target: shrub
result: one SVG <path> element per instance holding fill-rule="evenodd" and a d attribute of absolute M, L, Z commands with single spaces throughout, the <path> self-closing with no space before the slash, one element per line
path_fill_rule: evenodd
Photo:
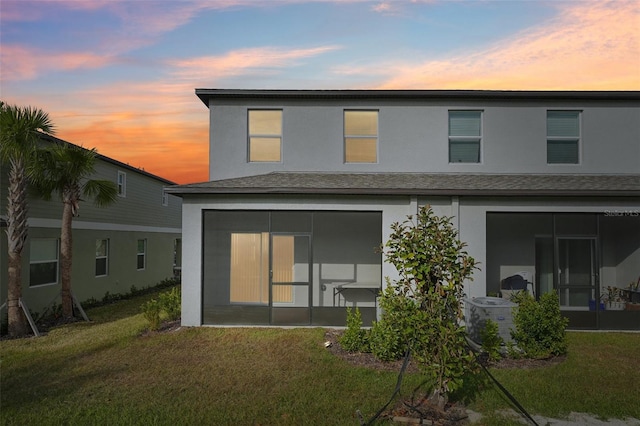
<path fill-rule="evenodd" d="M 499 328 L 497 322 L 490 319 L 486 319 L 485 326 L 480 332 L 481 344 L 482 349 L 487 355 L 489 361 L 496 361 L 501 358 L 500 349 L 501 345 L 504 343 L 503 339 L 499 335 Z"/>
<path fill-rule="evenodd" d="M 373 324 L 370 335 L 370 346 L 372 354 L 382 361 L 391 361 L 400 359 L 406 351 L 407 346 L 413 341 L 415 333 L 413 329 L 418 308 L 415 302 L 408 298 L 396 292 L 393 286 L 388 282 L 379 300 L 379 302 L 382 313 L 381 319 Z"/>
<path fill-rule="evenodd" d="M 403 354 L 402 342 L 400 340 L 396 330 L 393 327 L 388 321 L 381 320 L 373 323 L 370 333 L 369 339 L 370 351 L 376 358 L 382 361 L 392 361 L 400 359 Z"/>
<path fill-rule="evenodd" d="M 151 299 L 142 305 L 142 311 L 145 318 L 149 323 L 149 330 L 158 330 L 161 322 L 161 312 L 162 310 L 160 302 L 156 299 Z"/>
<path fill-rule="evenodd" d="M 181 315 L 181 296 L 179 287 L 174 287 L 173 289 L 159 294 L 157 299 L 152 299 L 145 303 L 141 307 L 145 319 L 149 322 L 149 330 L 156 330 L 159 328 L 163 318 L 165 318 L 169 321 L 173 321 L 179 319 Z"/>
<path fill-rule="evenodd" d="M 528 294 L 523 292 L 516 297 L 515 301 L 519 305 L 514 310 L 514 323 L 515 329 L 510 333 L 524 356 L 532 358 L 544 358 L 549 356 L 566 354 L 567 348 L 565 331 L 569 320 L 561 315 L 558 296 L 555 292 L 543 294 L 538 302 Z"/>
<path fill-rule="evenodd" d="M 366 330 L 362 329 L 362 320 L 360 311 L 357 307 L 353 310 L 349 307 L 347 307 L 347 328 L 340 339 L 341 346 L 346 350 L 350 352 L 369 352 L 368 335 Z"/>
<path fill-rule="evenodd" d="M 181 295 L 179 287 L 175 287 L 169 291 L 159 294 L 158 298 L 161 308 L 167 315 L 168 321 L 173 321 L 179 319 L 181 315 Z"/>

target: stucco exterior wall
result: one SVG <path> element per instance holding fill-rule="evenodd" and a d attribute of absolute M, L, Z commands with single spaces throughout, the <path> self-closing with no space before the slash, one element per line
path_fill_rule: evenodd
<path fill-rule="evenodd" d="M 260 174 L 277 171 L 376 172 L 434 172 L 495 173 L 639 173 L 640 154 L 640 109 L 634 104 L 609 104 L 605 101 L 576 103 L 572 102 L 466 102 L 395 104 L 389 101 L 376 103 L 352 102 L 346 101 L 340 104 L 328 101 L 315 103 L 289 100 L 238 104 L 229 103 L 210 105 L 210 179 L 214 180 Z M 282 161 L 271 163 L 251 163 L 247 161 L 247 110 L 253 108 L 274 108 L 283 110 Z M 370 164 L 344 163 L 343 111 L 347 109 L 371 109 L 379 111 L 378 132 L 378 162 Z M 581 134 L 579 164 L 547 164 L 546 141 L 546 112 L 552 109 L 581 110 Z M 482 111 L 481 163 L 448 163 L 448 110 L 469 109 Z"/>

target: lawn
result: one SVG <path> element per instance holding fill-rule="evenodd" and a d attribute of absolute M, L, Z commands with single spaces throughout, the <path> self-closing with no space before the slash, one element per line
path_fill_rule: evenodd
<path fill-rule="evenodd" d="M 387 402 L 396 384 L 397 374 L 353 366 L 324 349 L 324 330 L 319 328 L 291 329 L 241 328 L 184 328 L 167 333 L 142 334 L 146 324 L 139 310 L 140 305 L 155 295 L 151 294 L 88 310 L 92 323 L 76 323 L 53 329 L 44 337 L 0 341 L 1 371 L 0 419 L 2 425 L 55 424 L 148 424 L 152 425 L 197 424 L 359 425 L 358 410 L 366 420 Z M 638 385 L 640 381 L 640 334 L 594 333 L 569 333 L 569 358 L 559 365 L 527 370 L 492 370 L 496 376 L 531 413 L 559 417 L 574 411 L 588 412 L 604 417 L 640 417 Z M 484 424 L 509 424 L 492 413 L 511 406 L 494 387 L 488 386 L 470 406 L 486 415 Z M 420 379 L 417 375 L 407 375 L 402 393 L 407 396 Z"/>

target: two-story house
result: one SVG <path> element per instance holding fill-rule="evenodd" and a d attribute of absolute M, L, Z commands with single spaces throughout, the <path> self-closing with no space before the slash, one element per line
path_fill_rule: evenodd
<path fill-rule="evenodd" d="M 175 183 L 102 155 L 98 155 L 92 179 L 110 180 L 118 185 L 118 201 L 106 207 L 96 207 L 90 199 L 80 204 L 79 215 L 73 219 L 72 290 L 77 300 L 81 302 L 91 299 L 102 300 L 107 293 L 112 295 L 129 293 L 133 285 L 138 289 L 155 285 L 165 279 L 173 277 L 175 268 L 180 266 L 181 236 L 181 198 L 164 192 L 165 187 Z M 63 204 L 55 194 L 49 202 L 30 194 L 28 201 L 28 238 L 22 253 L 22 298 L 31 311 L 41 313 L 60 303 L 60 235 Z M 0 173 L 0 232 L 0 301 L 7 301 L 7 238 L 6 233 L 7 167 L 3 164 Z M 43 134 L 41 143 L 69 143 Z M 3 313 L 6 319 L 6 308 Z"/>
<path fill-rule="evenodd" d="M 388 239 L 391 224 L 416 213 L 420 206 L 430 205 L 437 214 L 449 216 L 480 268 L 465 288 L 469 298 L 499 293 L 504 279 L 519 273 L 537 296 L 549 291 L 559 292 L 561 308 L 574 328 L 640 328 L 640 293 L 621 291 L 618 297 L 628 301 L 623 310 L 613 311 L 597 303 L 607 287 L 626 288 L 640 279 L 640 92 L 360 90 L 234 90 L 196 89 L 196 94 L 210 110 L 210 181 L 168 188 L 170 192 L 183 197 L 183 325 L 221 324 L 284 325 L 345 325 L 345 306 L 358 306 L 366 323 L 377 317 L 376 293 L 398 274 L 377 249 Z"/>

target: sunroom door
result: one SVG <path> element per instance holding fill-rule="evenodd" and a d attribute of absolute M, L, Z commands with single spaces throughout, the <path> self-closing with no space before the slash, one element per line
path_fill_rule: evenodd
<path fill-rule="evenodd" d="M 310 313 L 311 281 L 311 247 L 310 234 L 297 234 L 273 233 L 271 237 L 270 301 L 271 307 L 271 323 L 281 325 L 308 325 L 311 321 Z"/>
<path fill-rule="evenodd" d="M 590 310 L 590 301 L 596 299 L 598 282 L 597 245 L 597 239 L 593 237 L 558 237 L 557 242 L 557 256 L 558 274 L 557 279 L 561 310 L 580 312 L 580 318 L 574 316 L 579 323 L 574 325 L 592 326 L 595 320 L 595 312 Z"/>

